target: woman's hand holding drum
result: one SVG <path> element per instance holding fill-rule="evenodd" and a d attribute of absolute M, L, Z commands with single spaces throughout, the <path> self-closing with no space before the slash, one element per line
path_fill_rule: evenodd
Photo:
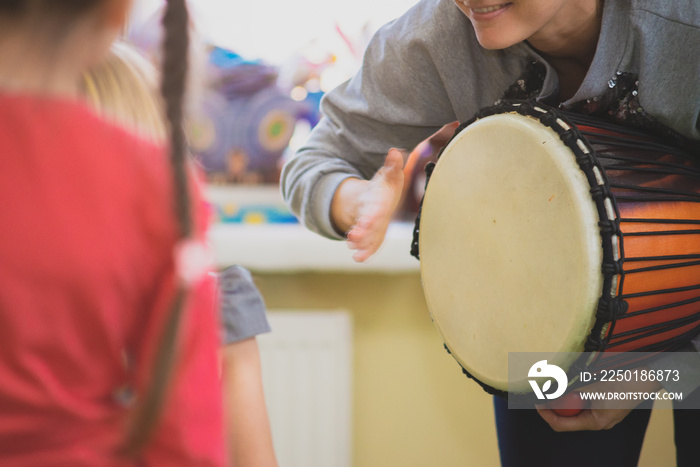
<path fill-rule="evenodd" d="M 541 417 L 557 432 L 606 430 L 611 428 L 621 421 L 635 408 L 641 403 L 643 399 L 636 400 L 632 399 L 627 401 L 617 400 L 595 400 L 577 415 L 573 416 L 559 415 L 555 409 L 549 408 L 545 405 L 537 406 L 537 410 Z M 614 383 L 594 383 L 579 389 L 580 392 L 608 392 L 623 393 L 638 392 L 648 393 L 657 392 L 663 388 L 658 381 L 622 381 Z"/>

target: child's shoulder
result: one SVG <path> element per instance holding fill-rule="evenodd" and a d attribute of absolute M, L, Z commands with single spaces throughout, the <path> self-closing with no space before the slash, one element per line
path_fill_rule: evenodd
<path fill-rule="evenodd" d="M 25 158 L 32 158 L 47 166 L 58 164 L 75 168 L 74 172 L 87 173 L 94 179 L 130 178 L 148 180 L 150 184 L 162 184 L 169 177 L 167 157 L 165 149 L 144 139 L 119 126 L 108 122 L 96 114 L 87 104 L 77 100 L 49 96 L 0 94 L 0 136 L 2 140 Z"/>

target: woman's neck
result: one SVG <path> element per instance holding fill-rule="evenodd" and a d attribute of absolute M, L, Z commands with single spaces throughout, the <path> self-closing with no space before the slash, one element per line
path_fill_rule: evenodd
<path fill-rule="evenodd" d="M 528 39 L 529 44 L 539 52 L 557 72 L 559 78 L 560 94 L 560 101 L 566 100 L 573 96 L 580 86 L 594 58 L 601 29 L 602 21 L 602 0 L 572 2 L 576 7 L 565 17 L 543 29 Z"/>

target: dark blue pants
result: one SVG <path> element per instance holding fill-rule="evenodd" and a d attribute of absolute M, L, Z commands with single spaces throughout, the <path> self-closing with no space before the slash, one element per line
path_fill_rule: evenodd
<path fill-rule="evenodd" d="M 508 410 L 506 400 L 495 396 L 494 401 L 499 448 L 502 467 L 628 467 L 637 467 L 640 453 L 651 411 L 651 403 L 644 403 L 610 430 L 571 432 L 560 433 L 553 431 L 535 410 Z M 700 410 L 686 410 L 674 410 L 675 437 L 678 467 L 700 466 Z M 700 390 L 695 390 L 684 403 L 700 408 Z M 673 465 L 670 458 L 668 465 Z"/>
<path fill-rule="evenodd" d="M 678 403 L 674 403 L 674 438 L 676 447 L 677 467 L 697 467 L 700 463 L 700 409 L 680 409 L 683 407 L 700 407 L 700 389 L 696 389 L 692 394 L 683 401 Z"/>

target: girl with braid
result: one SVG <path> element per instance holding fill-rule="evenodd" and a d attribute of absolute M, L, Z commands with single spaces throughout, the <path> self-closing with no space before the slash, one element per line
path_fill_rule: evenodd
<path fill-rule="evenodd" d="M 164 70 L 161 88 L 166 111 L 168 140 L 166 145 L 152 143 L 98 117 L 80 98 L 80 75 L 104 56 L 127 18 L 130 0 L 0 0 L 0 135 L 3 169 L 0 173 L 0 196 L 6 201 L 0 215 L 0 382 L 0 465 L 31 466 L 223 465 L 225 459 L 218 353 L 218 318 L 215 312 L 213 285 L 202 240 L 207 221 L 200 197 L 186 164 L 182 123 L 182 98 L 186 76 L 187 16 L 184 0 L 169 0 L 165 16 Z"/>
<path fill-rule="evenodd" d="M 278 467 L 274 450 L 263 390 L 261 361 L 256 335 L 271 331 L 266 315 L 266 309 L 262 295 L 257 288 L 249 271 L 240 266 L 231 266 L 217 273 L 217 299 L 222 330 L 222 376 L 224 392 L 224 406 L 228 459 L 234 466 Z M 157 72 L 148 60 L 127 43 L 117 41 L 112 45 L 109 56 L 83 75 L 82 91 L 90 104 L 106 117 L 145 138 L 157 142 L 163 140 L 165 132 L 162 105 L 156 93 Z"/>

